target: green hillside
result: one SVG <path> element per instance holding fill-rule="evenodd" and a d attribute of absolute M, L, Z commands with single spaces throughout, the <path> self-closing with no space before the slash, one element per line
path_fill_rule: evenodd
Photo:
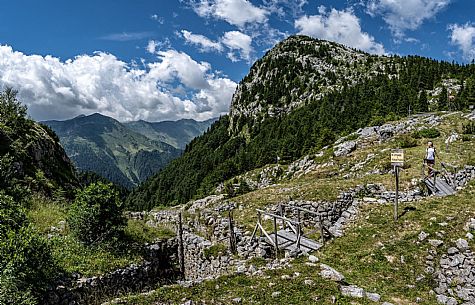
<path fill-rule="evenodd" d="M 181 154 L 181 150 L 159 140 L 151 139 L 130 129 L 114 119 L 98 114 L 87 116 L 81 116 L 65 121 L 48 121 L 44 123 L 51 127 L 59 137 L 65 150 L 80 171 L 89 171 L 94 172 L 118 184 L 130 189 L 157 172 L 172 160 Z"/>
<path fill-rule="evenodd" d="M 176 121 L 148 122 L 143 120 L 139 121 L 129 122 L 124 123 L 125 126 L 153 140 L 161 141 L 173 146 L 173 147 L 184 150 L 187 144 L 196 137 L 203 134 L 217 119 L 211 119 L 204 121 L 197 121 L 190 119 L 183 119 Z"/>
<path fill-rule="evenodd" d="M 183 156 L 173 162 L 162 171 L 148 180 L 132 192 L 127 203 L 137 209 L 149 209 L 155 206 L 183 203 L 193 198 L 213 193 L 218 184 L 239 174 L 270 163 L 291 161 L 331 143 L 340 136 L 350 133 L 361 127 L 381 124 L 385 121 L 408 115 L 409 111 L 420 112 L 431 110 L 466 109 L 475 99 L 475 65 L 464 66 L 415 56 L 405 57 L 374 56 L 347 48 L 338 44 L 302 36 L 293 36 L 280 43 L 252 66 L 250 73 L 240 82 L 232 102 L 230 114 L 217 121 L 208 132 L 192 141 L 188 146 Z M 453 79 L 461 84 L 459 90 L 442 85 L 444 79 Z M 435 95 L 435 87 L 443 87 L 442 93 Z M 451 100 L 446 97 L 448 91 L 456 98 Z"/>

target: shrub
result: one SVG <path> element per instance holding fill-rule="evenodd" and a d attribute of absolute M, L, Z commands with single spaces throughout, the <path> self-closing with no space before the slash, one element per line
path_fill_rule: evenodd
<path fill-rule="evenodd" d="M 410 136 L 406 135 L 400 137 L 397 142 L 399 148 L 409 148 L 417 146 L 417 140 Z"/>
<path fill-rule="evenodd" d="M 37 304 L 48 285 L 53 279 L 56 274 L 57 269 L 51 254 L 51 249 L 47 243 L 34 229 L 29 223 L 25 213 L 21 206 L 13 201 L 13 198 L 0 193 L 0 304 Z"/>
<path fill-rule="evenodd" d="M 68 215 L 68 221 L 72 234 L 80 241 L 88 245 L 99 244 L 105 242 L 115 242 L 122 236 L 126 221 L 122 213 L 123 207 L 119 197 L 118 192 L 114 190 L 111 184 L 106 184 L 99 182 L 90 185 L 83 190 L 79 191 L 74 202 L 71 206 Z"/>
<path fill-rule="evenodd" d="M 413 137 L 417 139 L 422 138 L 426 138 L 431 139 L 436 138 L 440 136 L 440 132 L 437 129 L 433 128 L 427 128 L 415 132 L 413 133 Z"/>
<path fill-rule="evenodd" d="M 467 142 L 472 140 L 472 136 L 471 135 L 463 134 L 462 136 L 462 140 L 463 142 Z"/>
<path fill-rule="evenodd" d="M 469 122 L 468 124 L 464 124 L 463 127 L 463 134 L 475 134 L 475 122 Z"/>
<path fill-rule="evenodd" d="M 385 122 L 385 118 L 381 116 L 373 116 L 369 124 L 369 126 L 380 126 L 384 124 Z"/>

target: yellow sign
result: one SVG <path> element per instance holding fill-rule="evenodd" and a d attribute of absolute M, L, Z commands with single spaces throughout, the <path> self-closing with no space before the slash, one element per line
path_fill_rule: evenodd
<path fill-rule="evenodd" d="M 391 164 L 394 166 L 403 166 L 404 164 L 404 151 L 401 149 L 395 149 L 391 151 Z"/>

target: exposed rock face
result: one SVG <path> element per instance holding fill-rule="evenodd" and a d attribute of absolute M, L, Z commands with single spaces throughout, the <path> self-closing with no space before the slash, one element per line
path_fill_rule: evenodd
<path fill-rule="evenodd" d="M 18 130 L 10 129 L 0 126 L 0 151 L 2 155 L 8 153 L 11 159 L 10 163 L 5 166 L 9 166 L 9 180 L 15 178 L 21 181 L 28 177 L 33 178 L 39 184 L 31 187 L 37 187 L 36 191 L 48 192 L 46 185 L 43 180 L 47 180 L 55 186 L 60 186 L 67 191 L 71 191 L 78 183 L 75 170 L 70 160 L 67 156 L 56 135 L 45 127 L 33 121 L 27 120 L 22 131 Z"/>
<path fill-rule="evenodd" d="M 260 121 L 268 117 L 275 117 L 288 113 L 311 100 L 321 99 L 327 93 L 342 89 L 344 84 L 352 86 L 368 77 L 383 73 L 392 76 L 382 63 L 390 59 L 386 57 L 380 57 L 376 61 L 367 54 L 331 42 L 314 39 L 304 36 L 292 36 L 279 44 L 253 65 L 250 72 L 238 86 L 232 100 L 230 112 L 230 131 L 237 132 L 250 120 Z M 309 89 L 302 92 L 296 82 L 305 84 Z M 266 87 L 273 88 L 268 92 L 263 92 L 262 84 Z M 361 69 L 347 69 L 356 64 L 360 65 Z M 291 93 L 283 95 L 280 90 Z"/>
<path fill-rule="evenodd" d="M 356 149 L 356 142 L 354 141 L 346 141 L 348 142 L 344 142 L 334 147 L 335 151 L 334 152 L 334 156 L 337 157 L 345 156 L 347 155 Z"/>

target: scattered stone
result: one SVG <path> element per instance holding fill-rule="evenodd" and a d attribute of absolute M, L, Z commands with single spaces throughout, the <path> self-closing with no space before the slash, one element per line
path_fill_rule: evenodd
<path fill-rule="evenodd" d="M 320 274 L 323 278 L 337 282 L 341 282 L 345 279 L 343 275 L 339 272 L 329 266 L 324 264 L 320 264 L 321 271 Z"/>
<path fill-rule="evenodd" d="M 359 298 L 363 298 L 365 295 L 365 293 L 363 289 L 357 286 L 353 285 L 348 285 L 350 286 L 341 286 L 340 289 L 342 295 L 352 297 Z"/>
<path fill-rule="evenodd" d="M 304 282 L 305 285 L 309 286 L 313 286 L 314 285 L 314 281 L 310 279 L 306 279 Z"/>
<path fill-rule="evenodd" d="M 471 233 L 469 232 L 465 235 L 467 239 L 472 240 L 474 237 L 475 236 Z"/>
<path fill-rule="evenodd" d="M 238 303 L 238 304 L 242 303 L 242 298 L 238 297 L 233 299 L 232 300 L 233 303 Z"/>
<path fill-rule="evenodd" d="M 274 297 L 275 298 L 280 296 L 281 294 L 281 292 L 280 291 L 276 291 L 272 293 L 272 297 Z"/>
<path fill-rule="evenodd" d="M 309 255 L 308 260 L 312 263 L 317 263 L 319 260 L 316 256 L 312 255 Z"/>
<path fill-rule="evenodd" d="M 422 230 L 418 236 L 419 241 L 424 241 L 429 235 L 429 234 L 423 231 Z"/>
<path fill-rule="evenodd" d="M 434 239 L 430 239 L 429 242 L 432 246 L 436 248 L 442 245 L 443 243 L 443 241 L 441 240 Z"/>
<path fill-rule="evenodd" d="M 372 293 L 366 292 L 365 294 L 366 298 L 367 298 L 372 301 L 375 302 L 379 302 L 381 297 L 378 293 Z"/>
<path fill-rule="evenodd" d="M 469 249 L 469 246 L 467 241 L 463 239 L 459 239 L 456 241 L 456 245 L 459 250 L 464 251 Z"/>

